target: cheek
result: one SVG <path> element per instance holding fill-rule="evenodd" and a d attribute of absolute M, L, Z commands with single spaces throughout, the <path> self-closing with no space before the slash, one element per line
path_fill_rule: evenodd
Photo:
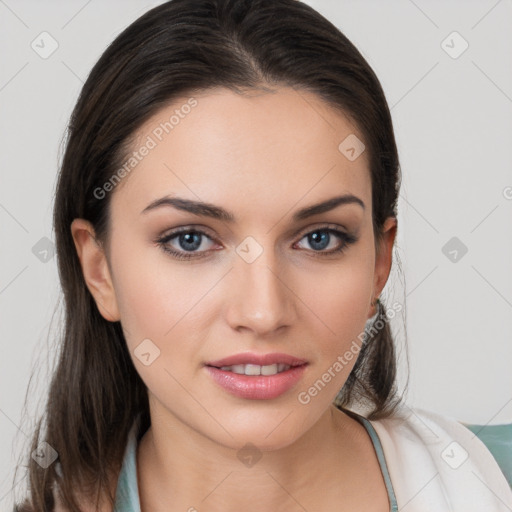
<path fill-rule="evenodd" d="M 309 336 L 314 343 L 317 363 L 300 391 L 312 402 L 310 406 L 314 408 L 321 408 L 331 401 L 344 384 L 357 360 L 367 318 L 373 283 L 374 258 L 370 249 L 361 248 L 350 253 L 350 257 L 342 258 L 339 265 L 324 265 L 320 276 L 304 272 L 300 296 L 308 307 L 307 316 L 312 319 L 311 328 L 308 332 Z"/>
<path fill-rule="evenodd" d="M 123 327 L 127 332 L 130 343 L 136 343 L 139 338 L 162 338 L 163 334 L 170 329 L 179 313 L 180 299 L 186 291 L 183 286 L 178 272 L 170 272 L 165 260 L 159 249 L 138 239 L 145 235 L 121 232 L 121 228 L 114 238 L 112 244 L 112 260 L 114 284 L 116 299 L 120 311 Z"/>
<path fill-rule="evenodd" d="M 161 338 L 163 333 L 171 327 L 172 317 L 168 317 L 172 310 L 170 297 L 174 288 L 173 283 L 157 279 L 155 273 L 150 270 L 147 265 L 140 262 L 135 258 L 127 258 L 123 261 L 118 263 L 116 270 L 116 282 L 115 286 L 116 298 L 120 312 L 122 325 L 129 345 L 133 345 L 145 338 Z"/>
<path fill-rule="evenodd" d="M 117 260 L 115 270 L 116 296 L 121 316 L 121 321 L 125 338 L 134 366 L 149 390 L 162 401 L 170 395 L 179 400 L 182 411 L 187 411 L 189 406 L 183 398 L 183 394 L 179 383 L 187 380 L 186 374 L 191 370 L 182 361 L 193 361 L 198 348 L 197 336 L 194 330 L 194 323 L 200 313 L 196 303 L 202 294 L 179 269 L 173 268 L 161 261 L 155 261 L 151 264 L 152 255 L 149 251 L 144 257 L 132 254 Z"/>
<path fill-rule="evenodd" d="M 127 344 L 132 353 L 144 339 L 151 339 L 161 351 L 160 358 L 175 362 L 177 354 L 184 358 L 198 348 L 195 340 L 200 334 L 201 318 L 206 317 L 204 309 L 207 302 L 201 300 L 215 283 L 215 276 L 205 272 L 192 271 L 185 265 L 181 266 L 170 261 L 154 247 L 131 254 L 122 254 L 119 250 L 115 265 L 115 285 L 116 297 Z"/>
<path fill-rule="evenodd" d="M 350 259 L 342 260 L 339 265 L 323 266 L 319 274 L 305 273 L 302 279 L 300 296 L 309 309 L 313 318 L 318 318 L 318 333 L 326 345 L 326 350 L 330 347 L 335 348 L 360 333 L 364 326 L 367 317 L 373 284 L 373 259 L 361 257 L 361 253 L 355 254 Z"/>

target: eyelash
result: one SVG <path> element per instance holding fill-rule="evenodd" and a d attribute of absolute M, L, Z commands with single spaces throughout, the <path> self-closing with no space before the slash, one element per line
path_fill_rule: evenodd
<path fill-rule="evenodd" d="M 205 232 L 199 229 L 195 229 L 188 225 L 187 227 L 179 228 L 154 241 L 165 252 L 177 259 L 183 260 L 187 260 L 204 257 L 204 254 L 210 251 L 192 252 L 180 252 L 169 248 L 167 244 L 173 239 L 182 234 L 198 234 L 203 235 L 212 240 L 212 238 Z M 352 244 L 358 241 L 358 237 L 346 233 L 334 228 L 329 225 L 323 225 L 312 230 L 301 233 L 299 241 L 306 236 L 316 232 L 325 232 L 333 234 L 341 239 L 343 243 L 339 248 L 328 251 L 311 251 L 321 257 L 326 257 L 335 254 L 342 254 Z"/>

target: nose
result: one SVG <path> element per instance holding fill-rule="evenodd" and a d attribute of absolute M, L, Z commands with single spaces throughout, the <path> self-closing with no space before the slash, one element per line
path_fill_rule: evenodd
<path fill-rule="evenodd" d="M 294 286 L 289 281 L 289 275 L 278 263 L 270 249 L 265 249 L 255 261 L 249 263 L 241 257 L 236 257 L 233 269 L 230 273 L 230 279 L 229 288 L 231 292 L 227 312 L 227 321 L 234 330 L 249 330 L 260 336 L 269 335 L 286 326 L 291 326 L 296 317 L 296 298 L 292 290 Z"/>

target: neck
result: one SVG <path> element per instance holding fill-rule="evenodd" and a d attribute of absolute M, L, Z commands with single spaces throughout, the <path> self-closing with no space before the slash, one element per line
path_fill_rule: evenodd
<path fill-rule="evenodd" d="M 313 497 L 312 489 L 325 490 L 329 488 L 326 479 L 333 478 L 339 493 L 345 481 L 348 491 L 352 468 L 357 462 L 356 440 L 361 434 L 360 425 L 354 429 L 357 422 L 332 405 L 305 434 L 286 447 L 261 453 L 255 448 L 247 448 L 243 451 L 220 445 L 211 439 L 205 437 L 178 420 L 174 421 L 167 416 L 158 414 L 141 440 L 137 450 L 137 461 L 141 510 L 157 511 L 162 510 L 221 510 L 225 512 L 243 509 L 247 511 L 266 510 L 281 511 L 304 508 L 308 510 L 319 509 L 318 496 Z"/>

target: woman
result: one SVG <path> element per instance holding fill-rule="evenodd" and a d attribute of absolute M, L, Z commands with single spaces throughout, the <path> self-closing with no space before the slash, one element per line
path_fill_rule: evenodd
<path fill-rule="evenodd" d="M 60 277 L 66 302 L 66 321 L 60 359 L 51 384 L 46 412 L 34 436 L 29 470 L 31 493 L 22 510 L 172 511 L 177 510 L 360 510 L 369 511 L 409 510 L 504 511 L 512 507 L 512 493 L 491 454 L 471 432 L 454 420 L 405 406 L 397 395 L 395 348 L 387 319 L 403 307 L 378 300 L 389 275 L 396 232 L 400 169 L 390 114 L 380 83 L 363 57 L 339 30 L 308 6 L 294 0 L 173 0 L 149 11 L 121 33 L 100 58 L 85 83 L 70 122 L 69 136 L 57 187 L 54 216 Z"/>

